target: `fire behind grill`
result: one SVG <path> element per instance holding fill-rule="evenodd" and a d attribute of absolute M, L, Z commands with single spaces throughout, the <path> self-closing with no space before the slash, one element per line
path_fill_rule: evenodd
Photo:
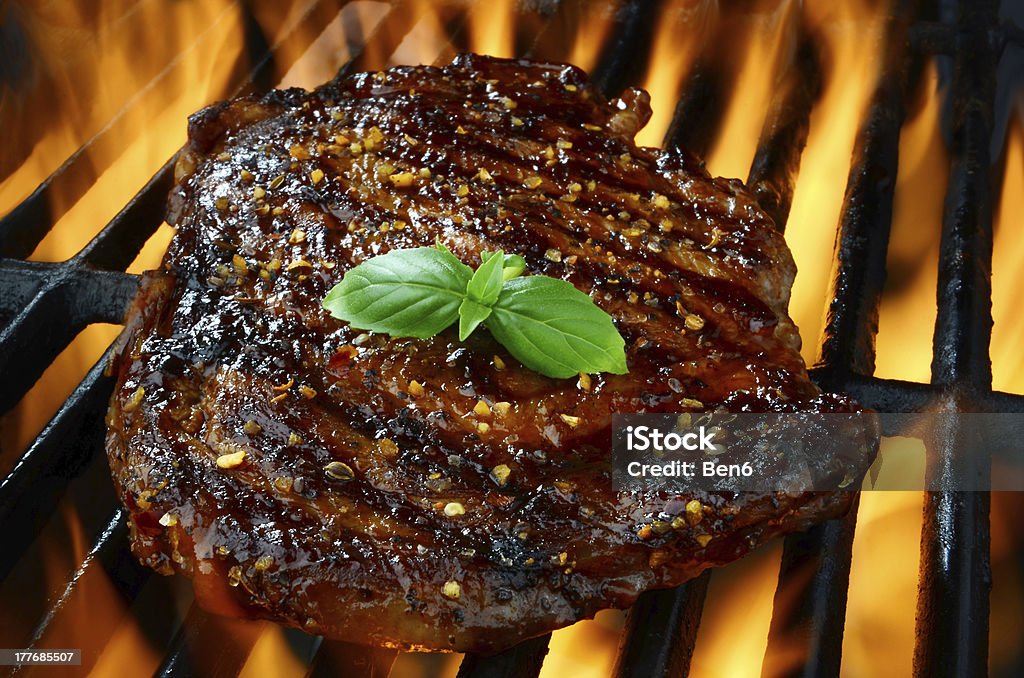
<path fill-rule="evenodd" d="M 848 392 L 867 406 L 887 412 L 919 411 L 938 403 L 964 410 L 1023 412 L 1024 397 L 993 391 L 990 361 L 993 175 L 990 153 L 997 62 L 1006 45 L 1023 43 L 1021 28 L 997 22 L 997 1 L 965 0 L 959 8 L 941 6 L 920 12 L 910 2 L 897 2 L 887 24 L 881 75 L 857 139 L 837 237 L 838 265 L 819 363 L 811 373 L 822 389 Z M 104 355 L 0 484 L 0 580 L 31 582 L 41 555 L 38 538 L 62 497 L 72 497 L 83 524 L 99 526 L 77 574 L 59 590 L 38 592 L 36 607 L 23 612 L 39 621 L 25 645 L 61 637 L 61 627 L 87 622 L 90 602 L 80 583 L 99 567 L 108 574 L 119 598 L 139 612 L 139 624 L 155 646 L 165 648 L 159 675 L 234 675 L 250 655 L 258 633 L 247 623 L 210 616 L 193 606 L 179 627 L 172 612 L 181 596 L 173 585 L 143 588 L 152 575 L 129 555 L 126 515 L 116 507 L 102 452 L 103 416 L 113 383 L 103 372 Z M 138 277 L 123 273 L 160 222 L 172 172 L 170 160 L 96 237 L 71 260 L 54 264 L 25 261 L 54 224 L 53 195 L 88 187 L 87 147 L 74 155 L 0 223 L 0 412 L 15 405 L 60 351 L 89 323 L 119 323 L 138 286 Z M 899 138 L 909 95 L 929 57 L 938 54 L 951 69 L 951 169 L 942 228 L 931 385 L 874 378 L 874 346 L 892 217 Z M 916 675 L 983 675 L 987 672 L 989 604 L 989 494 L 948 491 L 926 495 L 914 667 Z M 856 510 L 848 516 L 786 539 L 764 665 L 764 675 L 831 676 L 839 673 Z M 795 62 L 797 88 L 780 92 L 771 104 L 748 182 L 780 228 L 786 223 L 812 108 L 820 92 L 820 66 L 811 35 L 800 35 Z M 645 593 L 629 613 L 615 669 L 617 677 L 686 675 L 694 648 L 710 573 L 676 589 Z M 636 1 L 620 4 L 592 78 L 610 96 L 639 81 L 646 67 L 639 46 L 651 41 L 661 3 Z M 705 152 L 721 117 L 722 85 L 712 60 L 698 58 L 681 95 L 666 142 Z M 312 675 L 387 675 L 396 655 L 391 651 L 353 646 L 290 633 L 294 655 L 307 658 Z M 350 37 L 359 54 L 342 68 L 345 73 L 380 67 L 413 28 L 417 14 L 396 1 L 370 35 Z M 459 676 L 534 676 L 541 669 L 550 637 L 545 635 L 493 657 L 466 656 Z M 515 46 L 520 54 L 544 57 L 547 41 L 581 19 L 588 7 L 579 0 L 530 4 L 534 31 Z M 248 22 L 246 42 L 254 68 L 245 80 L 244 91 L 265 90 L 293 50 L 270 44 L 255 21 Z M 284 43 L 326 25 L 338 12 L 329 2 L 314 2 Z M 939 461 L 928 473 L 942 485 L 964 470 L 953 468 L 953 450 L 963 442 L 954 434 L 934 451 Z M 445 25 L 451 53 L 469 47 L 458 15 Z M 102 647 L 85 648 L 84 665 L 93 664 Z M 984 472 L 985 456 L 980 450 L 969 458 Z"/>

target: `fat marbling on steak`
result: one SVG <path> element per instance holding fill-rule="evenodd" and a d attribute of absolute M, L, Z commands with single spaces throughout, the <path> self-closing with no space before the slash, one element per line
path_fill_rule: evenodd
<path fill-rule="evenodd" d="M 739 557 L 763 541 L 844 513 L 853 493 L 617 493 L 610 482 L 611 415 L 616 412 L 747 411 L 858 411 L 844 397 L 822 395 L 808 379 L 787 305 L 795 267 L 781 236 L 739 182 L 712 178 L 685 152 L 636 147 L 631 139 L 649 117 L 648 94 L 633 90 L 610 102 L 573 66 L 461 56 L 446 67 L 404 67 L 338 79 L 312 92 L 295 89 L 220 103 L 193 115 L 169 203 L 169 220 L 178 230 L 160 271 L 148 275 L 128 320 L 114 368 L 118 382 L 110 407 L 107 451 L 118 491 L 130 514 L 133 552 L 158 572 L 190 575 L 200 604 L 222 613 L 267 618 L 348 641 L 425 649 L 490 652 L 591 615 L 601 608 L 629 606 L 646 589 L 672 586 Z M 434 244 L 438 239 L 471 266 L 485 249 L 525 256 L 529 273 L 568 279 L 612 316 L 626 342 L 629 373 L 554 380 L 524 369 L 483 330 L 461 344 L 454 328 L 430 340 L 397 339 L 354 330 L 322 310 L 321 300 L 352 266 L 389 250 Z M 846 471 L 862 475 L 874 450 L 866 448 Z"/>

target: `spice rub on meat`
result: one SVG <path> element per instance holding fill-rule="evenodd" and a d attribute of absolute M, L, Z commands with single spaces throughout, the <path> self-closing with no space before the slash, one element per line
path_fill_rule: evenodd
<path fill-rule="evenodd" d="M 730 562 L 768 539 L 846 512 L 853 493 L 771 494 L 615 492 L 610 481 L 611 414 L 619 412 L 858 410 L 842 396 L 822 395 L 808 378 L 787 306 L 795 266 L 782 238 L 739 182 L 713 178 L 687 153 L 635 147 L 632 138 L 650 115 L 647 93 L 631 90 L 609 102 L 572 66 L 461 56 L 446 67 L 405 67 L 337 79 L 312 92 L 295 89 L 220 103 L 193 115 L 169 203 L 169 221 L 178 228 L 161 270 L 149 274 L 130 314 L 116 363 L 107 448 L 116 488 L 129 511 L 134 553 L 156 571 L 191 576 L 199 603 L 219 612 L 270 619 L 349 641 L 421 649 L 492 652 L 611 607 L 629 606 L 643 590 L 676 585 L 713 566 Z M 626 341 L 629 373 L 554 380 L 525 370 L 482 330 L 460 344 L 454 328 L 423 342 L 360 332 L 329 316 L 320 303 L 348 268 L 389 250 L 434 244 L 437 239 L 474 267 L 485 249 L 525 256 L 529 272 L 568 279 L 612 316 Z M 874 451 L 867 448 L 848 473 L 862 475 Z"/>

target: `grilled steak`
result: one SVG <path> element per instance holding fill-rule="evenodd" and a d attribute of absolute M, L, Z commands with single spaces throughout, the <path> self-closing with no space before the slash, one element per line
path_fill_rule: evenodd
<path fill-rule="evenodd" d="M 490 652 L 591 615 L 601 608 L 630 606 L 645 589 L 677 585 L 711 566 L 731 562 L 765 540 L 844 513 L 853 493 L 670 495 L 655 491 L 615 492 L 610 481 L 611 414 L 619 412 L 858 410 L 847 398 L 819 394 L 798 354 L 799 336 L 786 310 L 795 267 L 782 238 L 739 182 L 712 178 L 686 152 L 637 148 L 631 140 L 650 115 L 647 93 L 631 90 L 608 102 L 576 67 L 464 56 L 444 68 L 406 67 L 338 79 L 312 92 L 296 89 L 216 104 L 192 116 L 169 204 L 169 220 L 178 230 L 161 270 L 149 275 L 131 313 L 117 362 L 107 447 L 116 487 L 130 514 L 134 552 L 158 572 L 191 575 L 199 603 L 218 612 L 267 618 L 349 641 L 422 649 Z M 524 255 L 530 273 L 565 278 L 612 315 L 626 341 L 629 373 L 555 381 L 522 368 L 483 330 L 461 344 L 453 328 L 430 340 L 396 339 L 355 330 L 325 313 L 320 302 L 350 267 L 389 250 L 434 244 L 437 239 L 472 266 L 484 249 Z M 844 470 L 859 477 L 874 454 L 870 446 Z"/>

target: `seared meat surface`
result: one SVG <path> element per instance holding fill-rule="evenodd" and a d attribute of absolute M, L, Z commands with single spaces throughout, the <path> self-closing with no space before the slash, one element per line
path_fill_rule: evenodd
<path fill-rule="evenodd" d="M 313 91 L 291 90 L 221 103 L 193 115 L 170 201 L 169 220 L 178 230 L 161 270 L 149 275 L 129 318 L 115 367 L 118 383 L 110 408 L 107 450 L 117 488 L 130 513 L 134 553 L 149 567 L 192 576 L 199 603 L 224 613 L 267 618 L 349 641 L 428 649 L 490 652 L 591 615 L 601 608 L 629 606 L 645 589 L 678 585 L 708 567 L 733 561 L 765 540 L 844 513 L 853 493 L 670 495 L 652 492 L 615 492 L 610 481 L 611 414 L 618 412 L 858 410 L 854 402 L 817 392 L 799 355 L 799 337 L 786 311 L 795 266 L 780 234 L 738 182 L 712 178 L 687 153 L 636 147 L 631 140 L 650 115 L 645 92 L 632 91 L 609 103 L 576 67 L 463 56 L 444 68 L 406 67 L 344 78 Z M 461 344 L 453 328 L 425 342 L 360 332 L 327 315 L 320 302 L 350 267 L 389 250 L 434 244 L 437 239 L 474 267 L 481 251 L 499 249 L 526 257 L 529 273 L 565 278 L 612 315 L 626 342 L 629 373 L 554 380 L 523 369 L 483 330 Z M 873 450 L 846 471 L 861 476 Z"/>

